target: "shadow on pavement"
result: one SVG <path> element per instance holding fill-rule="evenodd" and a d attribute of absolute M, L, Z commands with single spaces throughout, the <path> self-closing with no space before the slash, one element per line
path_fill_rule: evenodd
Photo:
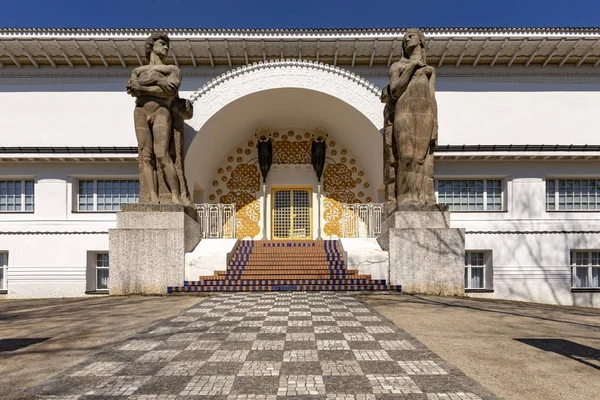
<path fill-rule="evenodd" d="M 0 339 L 0 353 L 4 352 L 8 352 L 18 350 L 29 346 L 35 344 L 43 342 L 51 338 L 12 338 L 10 339 Z"/>
<path fill-rule="evenodd" d="M 573 342 L 568 340 L 560 339 L 538 338 L 515 338 L 514 340 L 537 348 L 546 351 L 556 353 L 596 369 L 600 371 L 600 350 Z"/>
<path fill-rule="evenodd" d="M 584 323 L 551 317 L 560 307 L 568 308 L 568 313 L 572 315 L 585 316 L 596 316 L 600 315 L 600 311 L 596 309 L 589 309 L 572 307 L 530 303 L 522 303 L 522 305 L 513 301 L 481 299 L 474 298 L 462 299 L 458 298 L 430 297 L 425 297 L 420 295 L 405 293 L 401 295 L 392 295 L 385 298 L 379 298 L 380 304 L 389 304 L 409 301 L 428 305 L 445 307 L 460 308 L 489 313 L 495 313 L 535 319 L 581 326 L 596 329 L 600 328 L 600 325 Z M 367 299 L 372 295 L 365 295 L 362 297 Z M 530 309 L 530 312 L 524 312 L 524 308 Z"/>

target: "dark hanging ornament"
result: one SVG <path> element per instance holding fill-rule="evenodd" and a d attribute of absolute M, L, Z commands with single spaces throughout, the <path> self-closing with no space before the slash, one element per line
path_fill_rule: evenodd
<path fill-rule="evenodd" d="M 322 127 L 318 127 L 313 131 L 311 151 L 311 162 L 317 176 L 318 182 L 321 182 L 321 178 L 324 170 L 326 155 L 326 142 L 328 135 L 327 130 Z"/>
<path fill-rule="evenodd" d="M 263 183 L 266 183 L 267 176 L 272 164 L 273 156 L 273 150 L 271 138 L 271 133 L 268 127 L 264 126 L 259 126 L 255 132 L 255 136 L 257 139 L 258 159 L 262 177 L 263 177 Z"/>

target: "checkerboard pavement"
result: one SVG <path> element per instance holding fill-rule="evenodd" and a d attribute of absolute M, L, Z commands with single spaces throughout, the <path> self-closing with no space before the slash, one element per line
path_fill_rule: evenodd
<path fill-rule="evenodd" d="M 97 355 L 93 358 L 61 374 L 49 382 L 31 390 L 38 399 L 69 400 L 97 399 L 174 400 L 204 398 L 228 400 L 329 399 L 353 400 L 400 399 L 462 399 L 475 400 L 496 399 L 487 390 L 446 362 L 351 293 L 335 292 L 269 292 L 218 294 L 184 312 Z"/>

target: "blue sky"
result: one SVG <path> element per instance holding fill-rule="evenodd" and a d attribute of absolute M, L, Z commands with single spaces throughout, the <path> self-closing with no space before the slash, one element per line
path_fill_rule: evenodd
<path fill-rule="evenodd" d="M 453 0 L 385 1 L 299 0 L 295 1 L 281 0 L 211 0 L 3 0 L 0 9 L 0 27 L 74 28 L 159 28 L 297 28 L 316 27 L 320 28 L 365 27 L 457 27 L 461 26 L 528 27 L 581 27 L 600 26 L 600 0 Z"/>

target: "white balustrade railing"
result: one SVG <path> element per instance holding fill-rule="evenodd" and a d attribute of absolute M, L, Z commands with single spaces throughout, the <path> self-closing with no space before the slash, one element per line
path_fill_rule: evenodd
<path fill-rule="evenodd" d="M 201 232 L 201 238 L 236 238 L 236 218 L 235 220 L 236 209 L 235 204 L 196 204 Z"/>
<path fill-rule="evenodd" d="M 342 213 L 342 233 L 344 238 L 375 238 L 381 234 L 383 218 L 383 204 L 376 203 L 360 204 L 348 204 L 344 203 Z"/>

